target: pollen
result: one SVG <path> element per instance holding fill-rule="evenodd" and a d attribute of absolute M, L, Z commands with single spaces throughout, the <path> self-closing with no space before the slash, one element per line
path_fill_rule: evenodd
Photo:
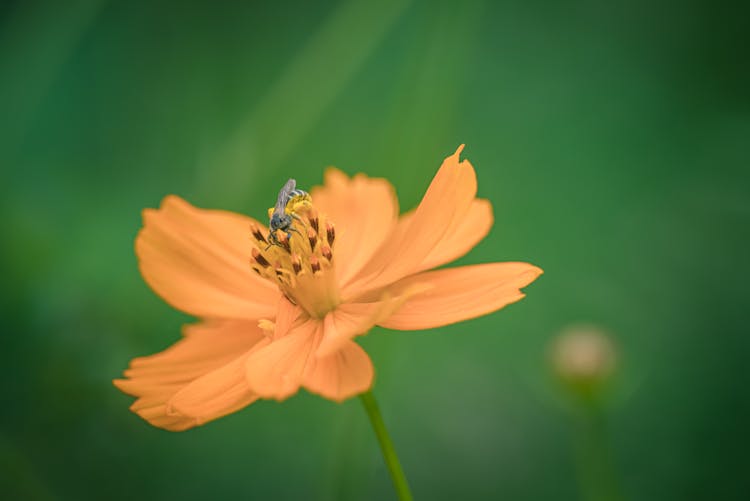
<path fill-rule="evenodd" d="M 277 230 L 271 239 L 265 237 L 262 229 L 255 226 L 251 228 L 251 256 L 250 265 L 256 273 L 268 280 L 274 282 L 291 302 L 298 305 L 314 318 L 322 318 L 340 303 L 339 291 L 336 282 L 333 261 L 335 234 L 335 225 L 323 214 L 318 213 L 311 203 L 293 213 L 292 225 L 286 231 Z M 272 243 L 275 237 L 276 243 Z M 323 234 L 319 233 L 322 228 Z"/>

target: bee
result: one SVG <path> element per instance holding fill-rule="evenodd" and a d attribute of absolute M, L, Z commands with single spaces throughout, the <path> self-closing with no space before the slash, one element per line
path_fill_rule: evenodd
<path fill-rule="evenodd" d="M 287 233 L 287 238 L 291 239 L 291 231 L 299 234 L 299 231 L 292 227 L 293 220 L 302 221 L 295 212 L 301 207 L 309 207 L 310 203 L 310 195 L 306 192 L 296 188 L 296 179 L 289 179 L 279 192 L 276 203 L 273 209 L 269 209 L 270 215 L 270 219 L 269 226 L 270 230 L 268 239 L 269 243 L 267 249 L 274 245 L 281 245 L 278 240 L 276 233 L 277 229 Z"/>

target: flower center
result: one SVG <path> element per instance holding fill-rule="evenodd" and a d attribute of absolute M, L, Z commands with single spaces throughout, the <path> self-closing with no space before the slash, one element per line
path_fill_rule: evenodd
<path fill-rule="evenodd" d="M 334 225 L 324 216 L 318 213 L 309 201 L 309 196 L 305 203 L 287 207 L 285 212 L 290 218 L 290 223 L 284 228 L 275 230 L 272 234 L 264 235 L 262 230 L 256 226 L 252 228 L 253 245 L 251 266 L 261 276 L 275 283 L 291 302 L 298 305 L 315 318 L 322 318 L 340 303 L 339 293 L 333 266 L 333 253 L 335 237 Z"/>

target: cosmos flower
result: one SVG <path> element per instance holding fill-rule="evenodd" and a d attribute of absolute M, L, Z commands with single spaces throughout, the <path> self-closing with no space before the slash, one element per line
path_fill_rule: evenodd
<path fill-rule="evenodd" d="M 184 430 L 236 411 L 259 399 L 285 400 L 301 388 L 338 402 L 371 389 L 374 371 L 369 355 L 353 340 L 377 325 L 398 331 L 435 328 L 487 314 L 525 297 L 520 289 L 535 280 L 543 271 L 525 262 L 502 262 L 427 271 L 463 256 L 487 235 L 493 220 L 490 202 L 476 198 L 477 185 L 475 172 L 468 160 L 459 161 L 462 146 L 444 161 L 417 208 L 400 216 L 395 190 L 386 180 L 357 175 L 351 178 L 335 168 L 326 172 L 324 185 L 310 190 L 311 203 L 286 209 L 295 214 L 290 232 L 276 231 L 277 245 L 269 245 L 269 230 L 257 220 L 230 212 L 200 209 L 175 196 L 165 197 L 160 208 L 143 211 L 144 226 L 135 241 L 141 274 L 154 291 L 175 308 L 202 319 L 200 323 L 184 326 L 183 338 L 161 353 L 134 359 L 116 386 L 137 399 L 130 409 L 153 425 L 173 431 Z"/>

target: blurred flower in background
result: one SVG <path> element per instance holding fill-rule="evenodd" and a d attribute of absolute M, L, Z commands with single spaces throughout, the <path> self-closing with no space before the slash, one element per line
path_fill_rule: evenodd
<path fill-rule="evenodd" d="M 603 327 L 592 324 L 576 324 L 566 327 L 553 341 L 551 352 L 551 363 L 553 370 L 566 392 L 572 405 L 571 419 L 573 427 L 573 450 L 576 464 L 578 484 L 583 499 L 591 501 L 620 501 L 624 499 L 615 460 L 611 449 L 606 404 L 606 393 L 613 381 L 618 364 L 617 351 L 611 336 Z"/>
<path fill-rule="evenodd" d="M 550 354 L 553 368 L 559 379 L 574 393 L 583 398 L 597 398 L 609 381 L 617 366 L 617 356 L 614 344 L 610 336 L 601 328 L 592 324 L 579 324 L 567 327 L 554 340 Z"/>

